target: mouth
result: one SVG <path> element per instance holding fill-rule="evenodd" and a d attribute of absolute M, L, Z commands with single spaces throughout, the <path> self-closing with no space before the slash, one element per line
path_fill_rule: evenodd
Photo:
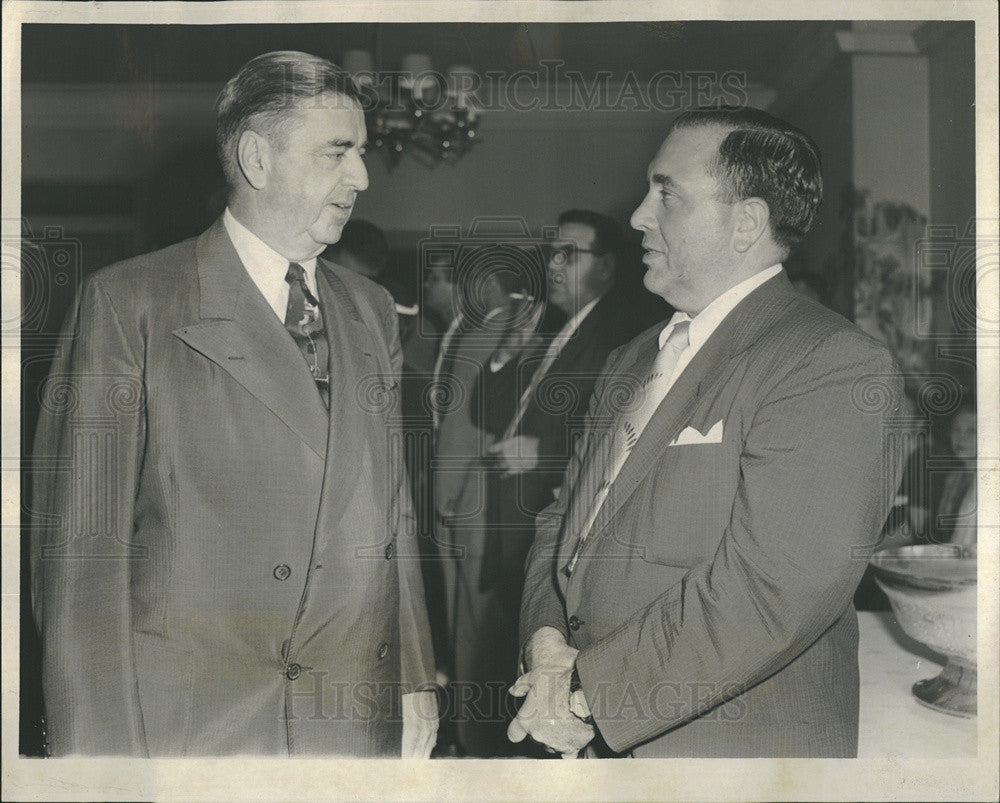
<path fill-rule="evenodd" d="M 652 247 L 644 242 L 642 245 L 643 251 L 642 262 L 648 266 L 663 259 L 666 255 L 664 250 Z"/>
<path fill-rule="evenodd" d="M 331 202 L 329 205 L 339 210 L 344 213 L 350 213 L 353 208 L 353 201 L 351 202 L 344 202 L 340 203 L 336 202 Z"/>

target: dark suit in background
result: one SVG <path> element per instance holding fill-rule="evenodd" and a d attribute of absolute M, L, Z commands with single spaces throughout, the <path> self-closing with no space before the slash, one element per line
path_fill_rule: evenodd
<path fill-rule="evenodd" d="M 552 364 L 540 379 L 524 413 L 513 433 L 538 437 L 539 466 L 511 479 L 518 503 L 518 511 L 534 521 L 535 517 L 553 502 L 576 441 L 582 434 L 586 411 L 596 382 L 611 352 L 636 336 L 653 322 L 647 318 L 634 316 L 613 289 L 600 299 L 565 344 Z M 537 354 L 524 368 L 539 367 L 544 356 Z"/>

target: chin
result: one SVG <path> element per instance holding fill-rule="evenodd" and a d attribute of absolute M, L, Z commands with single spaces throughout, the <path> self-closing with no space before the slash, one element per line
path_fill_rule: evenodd
<path fill-rule="evenodd" d="M 342 233 L 342 226 L 331 226 L 312 234 L 313 238 L 316 242 L 328 245 L 334 244 L 340 240 Z"/>
<path fill-rule="evenodd" d="M 669 289 L 667 284 L 662 277 L 657 274 L 655 269 L 649 269 L 643 277 L 643 283 L 647 290 L 657 295 L 661 295 Z"/>

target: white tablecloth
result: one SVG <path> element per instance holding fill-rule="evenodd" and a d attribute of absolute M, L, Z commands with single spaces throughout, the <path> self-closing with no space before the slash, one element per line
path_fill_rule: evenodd
<path fill-rule="evenodd" d="M 976 720 L 948 715 L 923 706 L 911 694 L 913 682 L 935 676 L 943 666 L 943 658 L 909 637 L 899 628 L 890 612 L 863 611 L 858 613 L 860 634 L 859 654 L 860 684 L 859 758 L 910 757 L 945 758 L 976 755 Z"/>

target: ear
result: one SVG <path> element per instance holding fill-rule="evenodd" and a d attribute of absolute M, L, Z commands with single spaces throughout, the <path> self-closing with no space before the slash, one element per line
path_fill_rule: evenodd
<path fill-rule="evenodd" d="M 270 144 L 264 136 L 251 130 L 246 130 L 241 135 L 237 144 L 237 158 L 240 169 L 249 184 L 255 189 L 260 190 L 266 186 L 267 176 L 270 163 Z"/>
<path fill-rule="evenodd" d="M 599 259 L 599 264 L 596 274 L 603 283 L 610 285 L 613 281 L 615 273 L 615 256 L 610 253 L 602 255 Z"/>
<path fill-rule="evenodd" d="M 736 216 L 733 239 L 733 244 L 736 251 L 740 253 L 745 253 L 766 233 L 770 231 L 769 218 L 769 208 L 766 202 L 760 198 L 752 197 L 738 202 L 735 206 L 735 212 Z"/>

